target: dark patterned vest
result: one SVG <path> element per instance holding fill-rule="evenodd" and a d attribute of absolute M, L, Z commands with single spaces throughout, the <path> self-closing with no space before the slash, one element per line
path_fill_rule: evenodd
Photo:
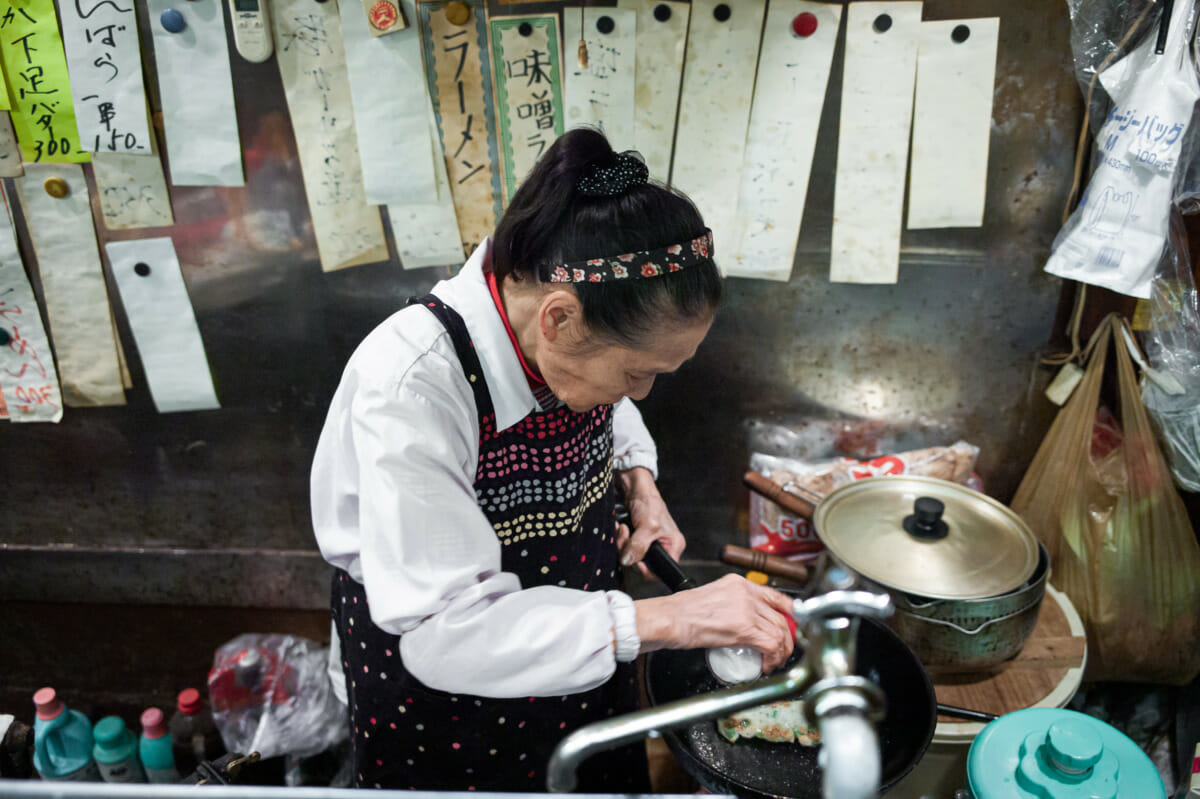
<path fill-rule="evenodd" d="M 449 694 L 426 687 L 406 671 L 399 655 L 399 639 L 371 623 L 363 587 L 340 569 L 333 578 L 332 610 L 339 635 L 349 698 L 357 785 L 363 786 L 430 790 L 544 791 L 546 762 L 564 735 L 585 724 L 636 708 L 634 664 L 620 664 L 611 681 L 592 691 L 564 696 L 499 699 Z M 546 585 L 598 591 L 618 588 L 620 578 L 611 493 L 613 449 L 611 405 L 576 414 L 565 407 L 531 414 L 504 431 L 497 431 L 492 401 L 477 354 L 461 317 L 430 294 L 417 301 L 435 315 L 447 330 L 474 393 L 479 419 L 479 456 L 474 487 L 477 500 L 501 542 L 502 569 L 517 575 L 523 588 Z M 591 758 L 580 771 L 579 792 L 644 792 L 649 789 L 643 746 L 635 745 Z"/>

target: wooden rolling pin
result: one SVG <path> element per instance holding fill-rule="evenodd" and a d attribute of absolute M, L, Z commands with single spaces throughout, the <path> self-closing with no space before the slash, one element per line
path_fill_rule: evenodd
<path fill-rule="evenodd" d="M 723 562 L 733 565 L 766 573 L 770 575 L 782 577 L 801 583 L 807 582 L 808 570 L 803 564 L 763 552 L 731 545 L 726 545 L 722 548 L 720 557 Z"/>
<path fill-rule="evenodd" d="M 791 513 L 811 521 L 816 507 L 809 501 L 787 492 L 780 486 L 765 476 L 753 471 L 747 471 L 743 478 L 744 484 L 753 491 L 776 503 Z"/>

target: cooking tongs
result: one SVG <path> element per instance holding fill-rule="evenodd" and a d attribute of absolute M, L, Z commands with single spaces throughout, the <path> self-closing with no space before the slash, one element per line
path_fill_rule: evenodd
<path fill-rule="evenodd" d="M 594 753 L 662 734 L 663 730 L 685 727 L 771 702 L 803 697 L 809 721 L 818 727 L 823 744 L 824 794 L 828 799 L 867 799 L 878 792 L 881 770 L 879 741 L 873 724 L 883 716 L 885 698 L 876 684 L 855 674 L 857 633 L 860 617 L 885 618 L 893 611 L 890 596 L 856 589 L 855 578 L 842 569 L 830 569 L 821 582 L 827 592 L 793 602 L 792 613 L 808 644 L 801 660 L 781 674 L 737 687 L 707 693 L 587 725 L 568 735 L 555 750 L 548 764 L 547 789 L 552 792 L 569 792 L 576 786 L 576 767 Z"/>

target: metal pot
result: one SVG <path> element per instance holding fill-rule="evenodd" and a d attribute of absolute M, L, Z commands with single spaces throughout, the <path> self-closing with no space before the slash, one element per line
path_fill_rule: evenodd
<path fill-rule="evenodd" d="M 1049 558 L 1045 547 L 1038 542 L 1039 560 L 1033 576 L 1018 589 L 997 596 L 966 600 L 947 600 L 931 599 L 895 591 L 891 592 L 897 610 L 889 623 L 897 635 L 911 647 L 928 670 L 935 672 L 964 672 L 986 670 L 1019 654 L 1036 626 L 1044 593 L 1049 567 Z"/>

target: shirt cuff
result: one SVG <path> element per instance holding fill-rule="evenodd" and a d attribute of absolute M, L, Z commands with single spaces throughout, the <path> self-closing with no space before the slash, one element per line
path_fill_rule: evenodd
<path fill-rule="evenodd" d="M 613 629 L 615 638 L 616 658 L 617 662 L 630 662 L 636 659 L 639 652 L 641 643 L 637 633 L 636 620 L 636 614 L 632 598 L 628 595 L 619 591 L 607 591 L 606 596 L 611 614 L 614 621 Z"/>
<path fill-rule="evenodd" d="M 616 455 L 614 459 L 614 469 L 621 471 L 627 471 L 636 467 L 646 467 L 657 481 L 658 476 L 656 453 L 632 450 L 627 452 Z"/>

